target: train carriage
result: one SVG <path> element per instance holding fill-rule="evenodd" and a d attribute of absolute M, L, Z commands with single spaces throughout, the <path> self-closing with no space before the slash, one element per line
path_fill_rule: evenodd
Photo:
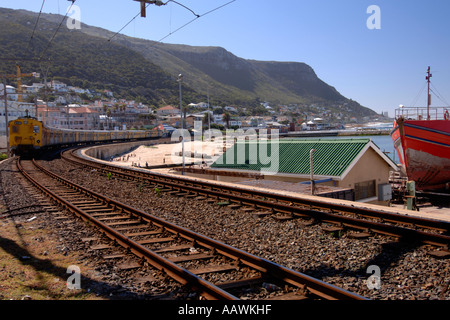
<path fill-rule="evenodd" d="M 84 131 L 80 131 L 78 135 L 79 142 L 85 142 L 86 140 L 85 136 L 85 132 Z"/>
<path fill-rule="evenodd" d="M 25 117 L 14 120 L 8 122 L 8 128 L 10 135 L 9 139 L 11 150 L 16 154 L 26 154 L 35 152 L 44 148 L 55 148 L 83 143 L 92 143 L 113 141 L 155 138 L 163 137 L 161 130 L 144 131 L 128 130 L 120 131 L 102 131 L 76 130 L 53 128 L 45 127 L 42 122 L 30 117 Z"/>

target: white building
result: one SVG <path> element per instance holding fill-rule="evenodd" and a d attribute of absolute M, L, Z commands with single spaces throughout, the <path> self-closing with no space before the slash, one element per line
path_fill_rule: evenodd
<path fill-rule="evenodd" d="M 66 84 L 56 80 L 55 80 L 51 82 L 51 86 L 53 90 L 58 91 L 67 91 L 67 86 Z"/>
<path fill-rule="evenodd" d="M 227 107 L 224 107 L 224 110 L 232 112 L 237 112 L 237 109 L 233 107 L 229 106 L 225 106 Z"/>
<path fill-rule="evenodd" d="M 36 110 L 35 104 L 31 103 L 25 103 L 23 102 L 19 103 L 15 101 L 8 101 L 7 110 L 8 108 L 8 122 L 16 119 L 21 117 L 30 116 L 35 117 L 35 108 Z M 6 126 L 5 106 L 4 101 L 0 101 L 0 136 L 6 136 L 6 132 L 7 124 Z M 8 85 L 7 88 L 8 91 Z"/>
<path fill-rule="evenodd" d="M 208 108 L 208 104 L 204 102 L 201 102 L 196 104 L 192 103 L 187 106 L 194 108 L 204 108 L 204 109 Z"/>

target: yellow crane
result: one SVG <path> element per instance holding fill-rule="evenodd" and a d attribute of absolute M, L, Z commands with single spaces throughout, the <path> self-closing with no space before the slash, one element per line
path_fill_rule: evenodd
<path fill-rule="evenodd" d="M 21 73 L 21 69 L 19 65 L 20 64 L 16 64 L 17 73 L 15 74 L 6 74 L 2 76 L 5 78 L 16 78 L 17 80 L 17 91 L 18 95 L 17 100 L 18 102 L 22 102 L 22 95 L 23 91 L 21 82 L 21 78 L 24 77 L 38 77 L 41 75 L 40 74 L 35 72 L 31 73 Z"/>
<path fill-rule="evenodd" d="M 39 77 L 39 73 L 34 72 L 32 73 L 25 74 L 21 74 L 20 65 L 16 64 L 17 69 L 17 73 L 16 75 L 10 74 L 5 74 L 1 75 L 3 78 L 4 83 L 3 84 L 3 91 L 5 110 L 5 120 L 6 128 L 8 127 L 8 112 L 7 105 L 8 107 L 7 98 L 6 79 L 9 78 L 13 78 L 17 77 L 18 93 L 19 93 L 18 97 L 18 101 L 22 103 L 22 94 L 21 77 L 24 76 L 28 77 L 31 76 L 35 77 Z M 7 151 L 7 152 L 8 158 L 10 154 L 9 137 L 9 133 L 8 129 L 6 129 Z"/>
<path fill-rule="evenodd" d="M 21 78 L 24 77 L 39 77 L 39 73 L 34 72 L 30 73 L 21 73 L 21 70 L 19 64 L 16 64 L 17 72 L 17 91 L 18 95 L 17 100 L 18 102 L 22 102 L 22 95 L 23 91 L 21 82 Z"/>

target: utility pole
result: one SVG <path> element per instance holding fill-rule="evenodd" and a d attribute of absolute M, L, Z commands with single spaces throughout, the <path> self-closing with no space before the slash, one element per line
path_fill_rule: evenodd
<path fill-rule="evenodd" d="M 208 129 L 211 130 L 210 123 L 210 107 L 209 92 L 209 81 L 208 83 L 207 91 L 207 95 L 208 111 Z"/>
<path fill-rule="evenodd" d="M 184 175 L 185 165 L 185 158 L 184 139 L 184 125 L 183 116 L 182 97 L 182 87 L 183 75 L 181 74 L 179 74 L 177 81 L 179 82 L 179 86 L 180 104 L 180 119 L 182 138 L 182 175 Z"/>
<path fill-rule="evenodd" d="M 20 70 L 20 66 L 16 63 L 17 73 L 15 74 L 3 74 L 3 86 L 5 108 L 5 123 L 7 146 L 7 155 L 9 158 L 10 154 L 9 136 L 8 119 L 7 97 L 6 80 L 8 78 L 16 78 L 18 83 L 18 102 L 22 101 L 21 77 L 39 77 L 39 74 L 35 72 L 27 74 L 22 74 Z"/>
<path fill-rule="evenodd" d="M 166 5 L 168 1 L 165 3 L 163 1 L 159 0 L 134 0 L 140 2 L 141 13 L 141 17 L 146 17 L 146 4 L 154 4 L 157 6 L 159 6 Z"/>
<path fill-rule="evenodd" d="M 310 152 L 310 173 L 311 191 L 311 195 L 314 195 L 315 193 L 315 186 L 313 170 L 313 152 L 317 151 L 315 149 L 311 149 Z"/>
<path fill-rule="evenodd" d="M 7 151 L 7 155 L 8 159 L 10 156 L 10 152 L 9 135 L 8 118 L 7 99 L 6 80 L 6 77 L 4 74 L 3 81 L 4 88 L 3 89 L 4 95 L 5 113 L 5 129 L 6 133 Z"/>
<path fill-rule="evenodd" d="M 430 81 L 432 76 L 430 68 L 430 66 L 429 65 L 427 72 L 427 74 L 426 79 L 428 84 L 427 101 L 427 120 L 430 120 L 430 107 L 431 103 L 430 86 Z"/>

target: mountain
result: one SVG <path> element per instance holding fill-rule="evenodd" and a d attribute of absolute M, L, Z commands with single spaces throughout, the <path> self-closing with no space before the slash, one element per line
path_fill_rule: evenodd
<path fill-rule="evenodd" d="M 87 88 L 108 89 L 120 96 L 126 98 L 143 98 L 146 102 L 157 105 L 166 98 L 169 102 L 176 101 L 173 94 L 178 92 L 178 85 L 172 76 L 156 65 L 148 61 L 140 54 L 119 44 L 110 43 L 101 38 L 87 35 L 79 31 L 66 28 L 64 24 L 58 31 L 54 39 L 48 47 L 49 41 L 55 33 L 62 18 L 57 15 L 42 15 L 32 41 L 30 39 L 37 15 L 30 12 L 0 9 L 0 58 L 0 72 L 14 74 L 16 70 L 15 65 L 16 61 L 20 63 L 22 72 L 40 72 L 42 76 L 48 71 L 48 79 L 54 79 L 63 81 L 71 85 Z M 183 91 L 187 99 L 195 99 L 199 96 L 195 91 L 186 86 Z M 44 51 L 46 53 L 42 63 L 25 59 L 38 59 Z M 26 60 L 7 59 L 21 57 Z M 60 18 L 58 23 L 51 20 Z"/>
<path fill-rule="evenodd" d="M 220 47 L 204 47 L 161 43 L 118 34 L 109 42 L 114 33 L 104 29 L 83 24 L 79 30 L 69 30 L 63 22 L 49 48 L 48 44 L 61 22 L 62 16 L 53 14 L 41 14 L 33 39 L 30 39 L 38 14 L 23 10 L 0 9 L 0 57 L 38 58 L 45 51 L 45 59 L 51 59 L 50 64 L 39 64 L 34 61 L 20 60 L 23 72 L 37 71 L 43 73 L 48 67 L 48 77 L 58 79 L 77 86 L 91 86 L 101 89 L 111 89 L 117 96 L 136 99 L 158 106 L 168 103 L 176 104 L 178 100 L 178 84 L 176 80 L 179 73 L 183 74 L 183 99 L 186 103 L 205 101 L 208 92 L 213 105 L 231 104 L 247 106 L 256 106 L 263 101 L 268 101 L 274 104 L 320 104 L 329 106 L 346 104 L 346 111 L 355 116 L 375 115 L 375 112 L 341 95 L 336 89 L 319 79 L 312 68 L 305 63 L 293 62 L 260 61 L 243 59 Z M 0 60 L 0 72 L 15 73 L 13 60 Z"/>

